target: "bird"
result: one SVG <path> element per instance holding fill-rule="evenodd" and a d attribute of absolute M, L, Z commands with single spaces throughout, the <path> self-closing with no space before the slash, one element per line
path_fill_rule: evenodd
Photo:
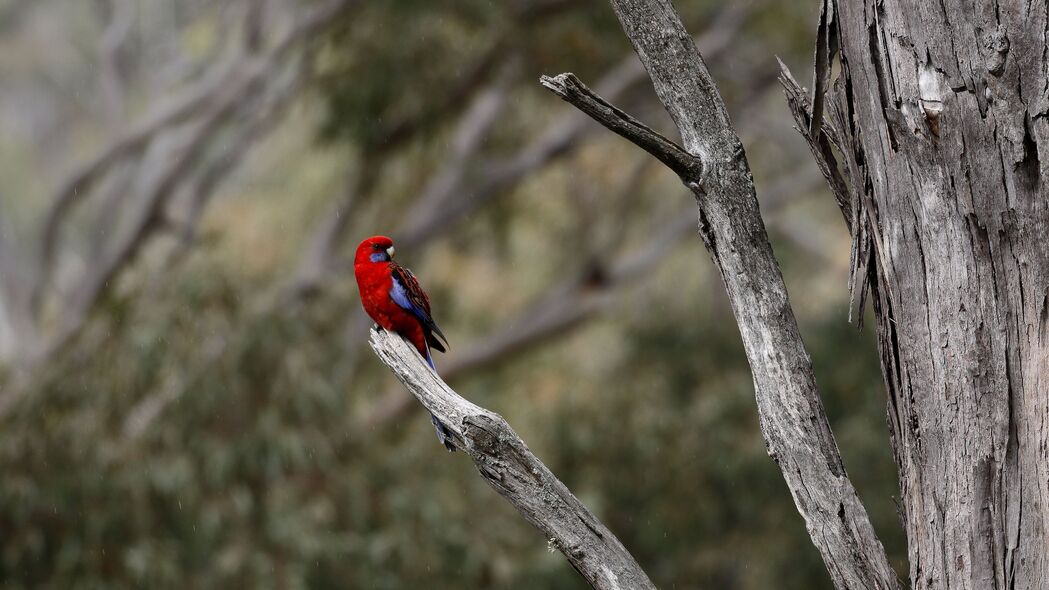
<path fill-rule="evenodd" d="M 412 272 L 394 261 L 395 249 L 391 238 L 380 234 L 363 240 L 357 247 L 354 260 L 354 272 L 363 308 L 379 328 L 401 335 L 413 345 L 432 370 L 436 373 L 436 367 L 430 350 L 446 352 L 449 343 L 432 316 L 429 299 Z M 457 450 L 451 432 L 432 412 L 431 418 L 441 444 L 450 452 Z"/>

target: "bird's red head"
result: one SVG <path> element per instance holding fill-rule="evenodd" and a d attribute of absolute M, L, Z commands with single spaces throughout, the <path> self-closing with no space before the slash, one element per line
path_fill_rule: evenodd
<path fill-rule="evenodd" d="M 392 240 L 388 237 L 384 236 L 373 236 L 362 241 L 357 248 L 354 263 L 356 265 L 375 263 L 385 263 L 390 261 L 394 256 L 395 251 Z"/>

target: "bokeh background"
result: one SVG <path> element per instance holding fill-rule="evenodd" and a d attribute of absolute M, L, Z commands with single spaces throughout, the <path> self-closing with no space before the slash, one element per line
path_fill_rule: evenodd
<path fill-rule="evenodd" d="M 426 415 L 369 351 L 350 260 L 360 238 L 386 232 L 427 289 L 452 349 L 437 365 L 458 392 L 506 417 L 542 460 L 616 533 L 661 588 L 829 588 L 828 577 L 759 434 L 748 366 L 719 280 L 695 232 L 695 208 L 675 177 L 633 146 L 592 124 L 538 85 L 539 75 L 573 71 L 611 100 L 667 134 L 673 130 L 606 2 L 599 0 L 223 0 L 0 0 L 0 588 L 584 588 L 584 583 L 559 554 L 478 477 L 467 457 L 442 450 Z M 749 152 L 766 220 L 847 466 L 896 565 L 906 554 L 893 499 L 898 489 L 888 445 L 882 386 L 871 334 L 847 323 L 848 240 L 839 215 L 792 123 L 776 80 L 776 55 L 803 74 L 811 60 L 818 2 L 678 0 L 676 4 L 698 40 Z"/>

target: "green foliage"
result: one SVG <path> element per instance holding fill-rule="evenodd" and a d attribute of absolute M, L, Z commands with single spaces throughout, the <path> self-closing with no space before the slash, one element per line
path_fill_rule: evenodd
<path fill-rule="evenodd" d="M 359 17 L 339 24 L 320 60 L 320 83 L 324 87 L 329 115 L 322 132 L 327 139 L 347 138 L 371 148 L 382 142 L 391 125 L 410 119 L 422 119 L 431 115 L 435 94 L 419 90 L 461 84 L 468 69 L 493 41 L 491 26 L 498 14 L 492 3 L 475 1 L 457 2 L 422 2 L 415 0 L 392 0 L 362 12 Z"/>
<path fill-rule="evenodd" d="M 575 3 L 559 9 L 558 17 L 535 24 L 537 10 L 528 2 L 421 2 L 417 0 L 395 0 L 379 4 L 339 26 L 323 50 L 318 83 L 327 106 L 327 116 L 322 128 L 322 138 L 346 140 L 360 145 L 364 151 L 378 149 L 389 140 L 387 133 L 406 123 L 438 127 L 449 109 L 461 106 L 462 96 L 491 77 L 497 61 L 514 54 L 519 60 L 518 69 L 527 73 L 522 91 L 538 93 L 537 75 L 566 67 L 564 55 L 572 55 L 571 66 L 582 73 L 596 72 L 630 49 L 608 7 L 593 3 Z"/>

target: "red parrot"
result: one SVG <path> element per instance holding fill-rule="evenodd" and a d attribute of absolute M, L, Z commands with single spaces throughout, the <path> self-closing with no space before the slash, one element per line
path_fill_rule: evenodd
<path fill-rule="evenodd" d="M 361 241 L 355 253 L 354 270 L 364 310 L 382 329 L 399 334 L 413 344 L 432 369 L 436 372 L 430 349 L 446 352 L 447 340 L 432 318 L 428 297 L 410 271 L 393 261 L 395 250 L 392 239 L 385 236 L 374 236 Z M 451 432 L 431 413 L 431 418 L 440 441 L 449 451 L 456 451 Z"/>

